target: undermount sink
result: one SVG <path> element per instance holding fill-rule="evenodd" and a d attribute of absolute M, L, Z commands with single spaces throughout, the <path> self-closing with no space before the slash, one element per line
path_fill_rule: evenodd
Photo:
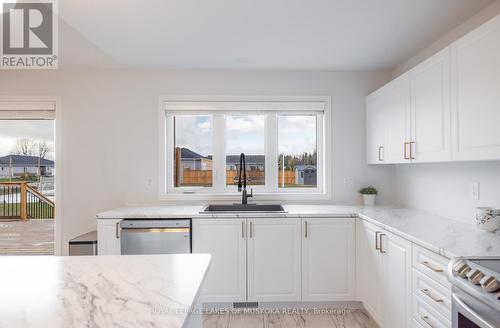
<path fill-rule="evenodd" d="M 257 212 L 261 213 L 266 212 L 281 212 L 281 213 L 285 212 L 284 208 L 280 205 L 272 204 L 244 204 L 246 205 L 240 204 L 215 204 L 211 205 L 207 205 L 201 213 L 209 213 L 232 212 Z"/>

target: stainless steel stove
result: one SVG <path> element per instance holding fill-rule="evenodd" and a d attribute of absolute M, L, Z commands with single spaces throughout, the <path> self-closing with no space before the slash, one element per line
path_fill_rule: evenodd
<path fill-rule="evenodd" d="M 448 279 L 452 285 L 452 328 L 500 328 L 500 257 L 483 257 L 481 258 L 457 258 L 450 261 L 448 268 Z"/>

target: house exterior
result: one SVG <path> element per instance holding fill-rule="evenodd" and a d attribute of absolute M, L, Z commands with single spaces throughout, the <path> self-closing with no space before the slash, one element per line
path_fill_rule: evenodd
<path fill-rule="evenodd" d="M 246 167 L 247 171 L 264 171 L 265 167 L 265 155 L 246 155 L 245 157 Z M 227 170 L 235 171 L 239 171 L 240 155 L 226 155 L 226 166 Z"/>
<path fill-rule="evenodd" d="M 25 175 L 29 175 L 54 176 L 54 161 L 42 158 L 35 156 L 13 155 L 8 155 L 6 156 L 0 157 L 0 178 L 11 178 L 20 177 Z"/>
<path fill-rule="evenodd" d="M 317 183 L 317 169 L 315 165 L 304 165 L 300 164 L 295 166 L 295 175 L 296 185 L 306 185 L 315 186 Z"/>
<path fill-rule="evenodd" d="M 181 163 L 182 171 L 187 170 L 212 170 L 212 160 L 211 156 L 205 157 L 189 149 L 185 148 L 181 148 Z"/>

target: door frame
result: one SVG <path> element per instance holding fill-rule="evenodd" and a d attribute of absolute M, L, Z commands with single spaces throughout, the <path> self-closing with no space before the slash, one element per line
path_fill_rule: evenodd
<path fill-rule="evenodd" d="M 61 256 L 63 247 L 62 232 L 63 227 L 62 216 L 62 177 L 61 173 L 62 163 L 62 121 L 61 96 L 53 95 L 0 95 L 0 102 L 8 101 L 12 102 L 41 101 L 50 101 L 55 103 L 55 129 L 54 134 L 55 156 L 55 168 L 56 172 L 55 181 L 56 203 L 54 231 L 54 255 Z"/>

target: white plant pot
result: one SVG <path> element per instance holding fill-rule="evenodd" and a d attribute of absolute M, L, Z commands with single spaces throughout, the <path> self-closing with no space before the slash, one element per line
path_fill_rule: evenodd
<path fill-rule="evenodd" d="M 362 195 L 363 199 L 363 202 L 365 206 L 374 206 L 375 202 L 376 195 L 372 194 L 364 194 Z"/>

